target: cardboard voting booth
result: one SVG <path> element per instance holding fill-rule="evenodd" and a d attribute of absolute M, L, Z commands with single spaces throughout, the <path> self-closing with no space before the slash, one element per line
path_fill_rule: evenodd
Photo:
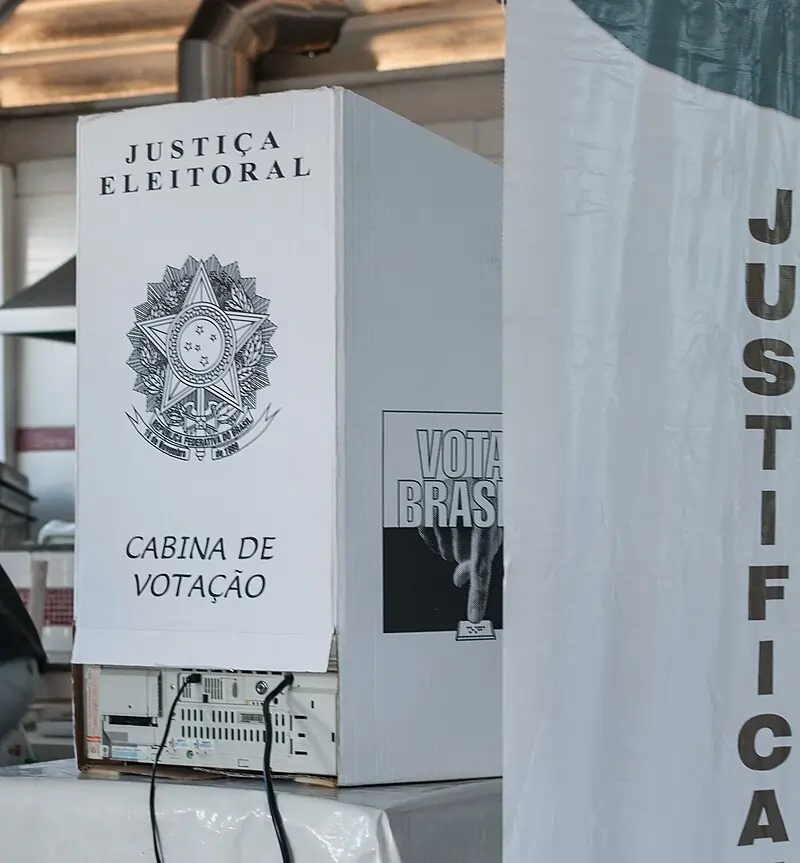
<path fill-rule="evenodd" d="M 352 94 L 327 89 L 222 101 L 172 105 L 83 118 L 79 128 L 78 350 L 79 384 L 75 662 L 91 667 L 96 688 L 86 695 L 94 757 L 113 756 L 104 731 L 102 669 L 227 669 L 318 674 L 333 697 L 336 778 L 343 784 L 494 776 L 500 773 L 500 639 L 502 632 L 502 428 L 500 410 L 500 284 L 501 168 Z M 114 711 L 130 707 L 118 676 Z M 157 694 L 159 684 L 147 677 L 140 690 Z M 142 758 L 129 748 L 129 728 L 123 758 Z M 203 753 L 223 745 L 210 739 Z"/>
<path fill-rule="evenodd" d="M 800 646 L 795 562 L 800 554 L 796 367 L 799 315 L 795 302 L 800 145 L 796 32 L 798 3 L 649 0 L 535 0 L 509 4 L 505 147 L 504 379 L 507 473 L 504 788 L 506 863 L 535 860 L 616 863 L 687 861 L 788 861 L 797 857 L 800 769 L 792 738 L 800 710 L 795 669 Z"/>

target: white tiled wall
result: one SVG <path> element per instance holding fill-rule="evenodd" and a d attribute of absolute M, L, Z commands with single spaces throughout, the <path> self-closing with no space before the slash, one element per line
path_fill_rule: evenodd
<path fill-rule="evenodd" d="M 74 118 L 50 118 L 39 121 L 19 120 L 0 128 L 0 161 L 16 163 L 18 206 L 18 240 L 22 281 L 27 286 L 53 270 L 76 252 Z M 488 75 L 466 75 L 449 79 L 440 75 L 430 81 L 417 79 L 353 88 L 368 97 L 468 149 L 501 163 L 503 148 L 502 99 L 501 77 L 494 72 Z M 19 389 L 19 426 L 63 426 L 75 424 L 76 363 L 74 346 L 34 340 L 22 340 Z M 37 514 L 42 518 L 63 518 L 69 520 L 73 518 L 74 453 L 68 452 L 21 454 L 20 466 L 31 478 L 33 490 L 40 500 Z M 27 160 L 33 152 L 40 157 Z"/>
<path fill-rule="evenodd" d="M 43 277 L 74 255 L 76 246 L 75 178 L 75 161 L 73 157 L 21 162 L 16 166 L 18 267 L 21 285 L 28 286 Z M 21 339 L 20 343 L 17 421 L 20 427 L 71 426 L 75 424 L 76 398 L 76 355 L 74 346 L 37 339 Z M 21 452 L 18 463 L 20 468 L 30 479 L 33 494 L 37 497 L 36 514 L 42 522 L 53 517 L 72 521 L 74 510 L 74 485 L 75 457 L 74 452 Z"/>
<path fill-rule="evenodd" d="M 429 124 L 427 128 L 463 147 L 471 150 L 497 163 L 502 163 L 503 145 L 503 122 L 501 118 L 475 121 L 462 121 L 434 124 Z"/>

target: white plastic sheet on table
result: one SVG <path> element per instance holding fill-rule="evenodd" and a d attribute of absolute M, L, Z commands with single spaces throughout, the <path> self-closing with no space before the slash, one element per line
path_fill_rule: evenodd
<path fill-rule="evenodd" d="M 278 798 L 296 863 L 500 863 L 501 799 L 499 779 L 475 782 L 337 790 L 279 784 Z M 148 807 L 148 782 L 146 778 L 99 779 L 80 776 L 71 761 L 0 769 L 0 859 L 5 863 L 82 863 L 97 860 L 131 863 L 153 859 Z M 166 863 L 278 863 L 280 857 L 261 782 L 255 780 L 215 780 L 201 781 L 158 781 L 156 804 Z"/>

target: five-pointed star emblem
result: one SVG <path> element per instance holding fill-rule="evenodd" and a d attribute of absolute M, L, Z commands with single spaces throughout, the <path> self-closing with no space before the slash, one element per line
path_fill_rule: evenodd
<path fill-rule="evenodd" d="M 241 350 L 267 319 L 268 315 L 233 311 L 223 311 L 220 307 L 205 266 L 200 262 L 181 309 L 175 314 L 140 322 L 136 326 L 148 340 L 167 360 L 161 407 L 162 413 L 196 391 L 212 394 L 241 411 L 243 407 L 234 357 Z M 177 319 L 181 332 L 175 333 Z M 191 309 L 196 309 L 198 314 L 192 317 Z M 213 352 L 214 362 L 208 357 Z"/>

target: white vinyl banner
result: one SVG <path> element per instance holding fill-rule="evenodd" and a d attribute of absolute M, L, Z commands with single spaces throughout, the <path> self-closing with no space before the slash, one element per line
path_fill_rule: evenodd
<path fill-rule="evenodd" d="M 277 669 L 323 671 L 327 668 L 333 624 L 332 574 L 335 449 L 335 273 L 333 101 L 327 92 L 317 92 L 158 107 L 82 119 L 79 136 L 78 356 L 79 360 L 77 622 L 76 663 Z"/>
<path fill-rule="evenodd" d="M 793 582 L 800 549 L 800 447 L 797 437 L 795 358 L 800 332 L 795 285 L 800 246 L 800 130 L 796 58 L 797 3 L 652 0 L 511 0 L 508 28 L 504 290 L 505 368 L 505 863 L 786 863 L 800 856 L 800 796 L 800 762 L 793 748 L 793 730 L 800 727 L 800 684 L 794 670 L 800 651 L 800 585 Z"/>

